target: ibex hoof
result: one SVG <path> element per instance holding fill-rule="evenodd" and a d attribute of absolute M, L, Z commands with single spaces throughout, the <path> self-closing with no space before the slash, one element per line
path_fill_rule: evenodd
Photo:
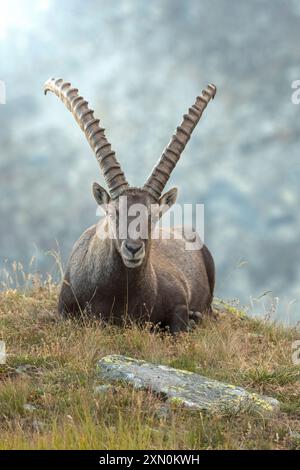
<path fill-rule="evenodd" d="M 189 311 L 189 319 L 190 319 L 197 322 L 198 321 L 200 321 L 203 317 L 203 316 L 200 312 L 196 311 Z"/>

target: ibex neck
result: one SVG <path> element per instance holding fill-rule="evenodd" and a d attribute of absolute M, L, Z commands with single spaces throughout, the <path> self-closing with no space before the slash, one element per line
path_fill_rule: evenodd
<path fill-rule="evenodd" d="M 120 254 L 116 248 L 114 241 L 108 238 L 104 240 L 101 240 L 95 236 L 90 254 L 93 258 L 90 264 L 97 267 L 94 272 L 97 273 L 101 282 L 102 286 L 107 286 L 110 292 L 113 290 L 120 292 L 128 288 L 133 289 L 140 288 L 146 284 L 151 285 L 154 281 L 153 277 L 154 273 L 149 254 L 150 250 L 150 246 L 149 246 L 143 262 L 141 266 L 133 268 L 127 268 L 124 263 Z"/>
<path fill-rule="evenodd" d="M 133 268 L 127 268 L 124 263 L 120 254 L 116 249 L 114 245 L 113 241 L 110 241 L 110 255 L 107 260 L 107 261 L 111 263 L 112 268 L 112 278 L 118 280 L 121 284 L 126 285 L 130 287 L 140 287 L 145 284 L 146 281 L 151 283 L 151 278 L 153 274 L 149 253 L 146 254 L 143 262 L 141 266 Z"/>

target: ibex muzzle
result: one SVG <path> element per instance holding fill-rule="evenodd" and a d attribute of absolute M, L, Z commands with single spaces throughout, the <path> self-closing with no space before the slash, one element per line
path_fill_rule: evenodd
<path fill-rule="evenodd" d="M 59 305 L 60 313 L 66 315 L 77 315 L 86 309 L 90 313 L 103 319 L 121 323 L 124 317 L 124 309 L 126 305 L 126 315 L 134 319 L 148 321 L 166 326 L 174 333 L 184 330 L 188 327 L 190 314 L 199 319 L 200 314 L 211 312 L 215 273 L 213 260 L 210 253 L 204 244 L 201 250 L 190 252 L 184 249 L 184 241 L 172 238 L 167 240 L 153 239 L 152 234 L 155 225 L 163 213 L 175 203 L 178 189 L 174 188 L 163 194 L 165 186 L 206 106 L 215 95 L 216 87 L 209 84 L 188 111 L 143 187 L 139 188 L 130 187 L 115 154 L 105 136 L 105 131 L 85 100 L 79 95 L 77 89 L 61 79 L 49 79 L 45 85 L 45 92 L 50 91 L 56 94 L 72 113 L 83 131 L 96 156 L 108 187 L 109 192 L 95 182 L 93 186 L 93 194 L 98 204 L 106 215 L 99 224 L 88 229 L 75 245 L 70 258 L 60 296 Z M 144 222 L 144 232 L 137 235 L 130 230 L 135 215 L 133 208 L 141 207 L 140 213 Z"/>

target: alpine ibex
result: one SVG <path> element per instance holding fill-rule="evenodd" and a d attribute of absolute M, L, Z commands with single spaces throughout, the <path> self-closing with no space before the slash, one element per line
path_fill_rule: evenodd
<path fill-rule="evenodd" d="M 185 239 L 153 239 L 152 235 L 153 225 L 151 220 L 148 224 L 147 236 L 133 239 L 119 234 L 120 214 L 119 200 L 122 195 L 127 197 L 127 223 L 130 222 L 130 207 L 134 204 L 140 204 L 147 208 L 154 204 L 159 208 L 157 218 L 175 203 L 178 189 L 174 188 L 162 195 L 165 186 L 207 104 L 215 96 L 216 87 L 210 84 L 197 99 L 183 119 L 154 169 L 142 188 L 130 187 L 102 128 L 99 120 L 94 118 L 94 112 L 71 84 L 60 79 L 50 79 L 45 83 L 44 92 L 50 91 L 57 95 L 73 115 L 84 133 L 95 154 L 109 189 L 109 193 L 97 183 L 93 183 L 93 194 L 98 204 L 106 213 L 102 221 L 86 230 L 75 245 L 68 264 L 60 294 L 58 310 L 63 315 L 78 316 L 83 310 L 106 321 L 113 321 L 118 324 L 124 321 L 125 311 L 130 319 L 146 321 L 169 328 L 172 333 L 186 330 L 190 317 L 195 318 L 206 312 L 210 312 L 214 288 L 215 270 L 212 256 L 204 244 L 200 250 L 191 251 L 185 250 Z M 115 230 L 114 236 L 99 237 L 98 233 L 99 229 L 108 234 Z"/>

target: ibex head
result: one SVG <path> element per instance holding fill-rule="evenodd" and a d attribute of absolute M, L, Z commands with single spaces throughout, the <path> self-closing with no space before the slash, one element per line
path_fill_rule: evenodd
<path fill-rule="evenodd" d="M 170 142 L 142 188 L 131 188 L 127 181 L 115 154 L 105 136 L 105 129 L 101 127 L 99 119 L 94 119 L 94 111 L 89 108 L 87 102 L 78 93 L 78 89 L 72 87 L 71 84 L 60 79 L 50 79 L 45 84 L 44 88 L 45 94 L 50 91 L 56 94 L 63 102 L 72 114 L 83 131 L 91 147 L 94 151 L 108 187 L 109 193 L 96 182 L 93 186 L 93 193 L 97 202 L 105 212 L 107 217 L 107 223 L 114 232 L 114 237 L 116 248 L 121 256 L 125 266 L 132 268 L 140 266 L 149 254 L 149 242 L 155 221 L 170 207 L 175 203 L 178 189 L 174 188 L 162 195 L 164 188 L 186 145 L 193 131 L 209 101 L 215 97 L 216 89 L 215 85 L 209 84 L 185 115 L 181 124 L 177 129 Z M 146 232 L 142 236 L 134 237 L 128 229 L 136 213 L 132 213 L 130 208 L 140 206 L 145 221 L 147 217 Z M 120 223 L 127 223 L 120 229 Z M 155 213 L 150 208 L 154 206 Z M 126 200 L 126 204 L 121 202 Z"/>
<path fill-rule="evenodd" d="M 126 267 L 133 268 L 141 266 L 143 262 L 147 257 L 149 253 L 149 244 L 152 237 L 152 233 L 158 220 L 165 211 L 175 203 L 177 195 L 177 188 L 171 189 L 157 200 L 156 202 L 146 189 L 132 188 L 125 189 L 119 197 L 112 199 L 105 189 L 97 183 L 93 183 L 93 190 L 94 196 L 98 204 L 106 214 L 106 221 L 105 226 L 101 225 L 101 230 L 104 228 L 121 256 Z M 103 237 L 102 233 L 98 236 Z"/>

